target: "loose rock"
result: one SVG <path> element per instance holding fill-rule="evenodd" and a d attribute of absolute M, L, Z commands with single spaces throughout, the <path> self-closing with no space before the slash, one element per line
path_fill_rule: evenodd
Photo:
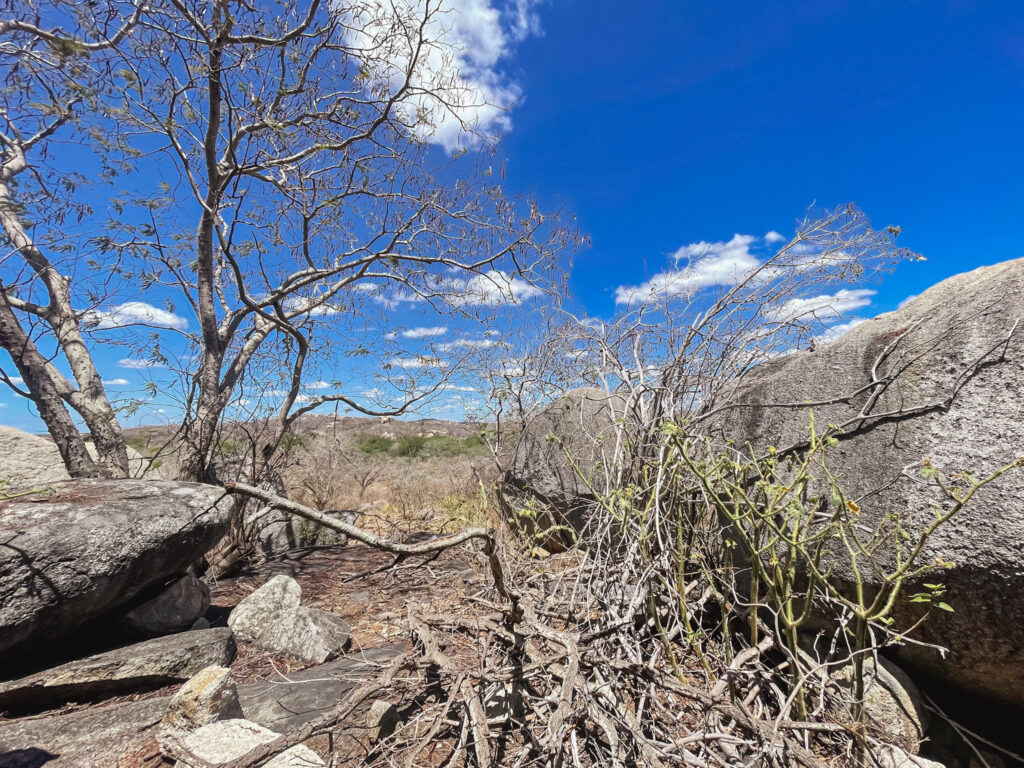
<path fill-rule="evenodd" d="M 243 713 L 239 701 L 238 690 L 227 667 L 211 666 L 204 669 L 188 680 L 182 688 L 173 696 L 161 724 L 163 728 L 182 733 L 191 732 L 216 721 L 243 718 Z"/>
<path fill-rule="evenodd" d="M 279 575 L 274 577 L 239 603 L 232 611 L 228 619 L 228 624 L 235 633 L 238 639 L 250 643 L 265 630 L 277 614 L 283 611 L 299 608 L 301 600 L 301 588 L 295 580 L 285 575 Z"/>

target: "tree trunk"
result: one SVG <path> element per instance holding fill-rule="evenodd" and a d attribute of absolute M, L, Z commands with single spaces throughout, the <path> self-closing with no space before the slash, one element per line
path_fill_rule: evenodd
<path fill-rule="evenodd" d="M 47 307 L 34 310 L 39 317 L 50 325 L 65 356 L 78 386 L 78 391 L 61 377 L 52 376 L 52 366 L 45 365 L 37 371 L 37 377 L 45 378 L 51 383 L 48 389 L 53 389 L 81 416 L 92 436 L 99 461 L 106 475 L 113 477 L 127 477 L 129 472 L 127 449 L 115 412 L 106 395 L 98 372 L 80 331 L 78 317 L 72 306 L 69 279 L 58 271 L 33 241 L 18 214 L 18 209 L 12 197 L 9 184 L 18 171 L 25 167 L 23 154 L 18 154 L 4 166 L 0 178 L 0 226 L 11 242 L 46 287 L 49 303 Z M 5 297 L 4 301 L 9 317 L 18 327 L 15 337 L 22 335 L 28 339 Z M 60 441 L 59 435 L 50 432 L 54 439 Z M 37 378 L 36 385 L 40 386 L 41 378 Z"/>
<path fill-rule="evenodd" d="M 87 451 L 85 443 L 66 408 L 63 400 L 47 370 L 48 363 L 22 328 L 7 300 L 5 293 L 0 288 L 0 344 L 11 356 L 48 430 L 56 444 L 69 475 L 73 478 L 102 477 L 106 475 L 102 467 L 98 466 Z"/>

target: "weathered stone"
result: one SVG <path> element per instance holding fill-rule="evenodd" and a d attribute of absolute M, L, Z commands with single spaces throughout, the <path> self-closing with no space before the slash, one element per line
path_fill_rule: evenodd
<path fill-rule="evenodd" d="M 85 701 L 113 695 L 150 689 L 188 679 L 206 667 L 229 665 L 235 656 L 235 644 L 231 631 L 224 627 L 161 637 L 75 661 L 16 680 L 0 683 L 0 710 L 42 709 L 72 701 Z"/>
<path fill-rule="evenodd" d="M 222 489 L 198 484 L 167 481 L 125 480 L 78 480 L 56 485 L 53 492 L 0 501 L 0 611 L 0 653 L 32 641 L 55 639 L 89 620 L 127 603 L 150 587 L 184 571 L 224 534 L 229 519 Z"/>
<path fill-rule="evenodd" d="M 245 717 L 266 727 L 283 732 L 297 728 L 336 706 L 352 689 L 369 678 L 379 675 L 394 658 L 407 650 L 407 646 L 403 644 L 367 650 L 289 675 L 287 682 L 279 680 L 248 683 L 239 686 L 239 695 Z"/>
<path fill-rule="evenodd" d="M 167 696 L 82 710 L 70 713 L 0 724 L 0 768 L 105 768 L 117 766 L 121 755 L 157 735 L 159 723 L 168 702 Z"/>
<path fill-rule="evenodd" d="M 348 642 L 350 627 L 345 620 L 319 609 L 300 606 L 294 609 L 281 611 L 273 615 L 264 629 L 252 641 L 256 647 L 310 664 L 319 664 L 340 654 Z"/>
<path fill-rule="evenodd" d="M 161 724 L 163 728 L 182 733 L 192 731 L 219 720 L 238 719 L 243 717 L 237 687 L 233 680 L 229 669 L 221 666 L 209 666 L 188 680 L 185 684 L 172 698 Z"/>
<path fill-rule="evenodd" d="M 82 768 L 86 766 L 116 766 L 121 755 L 159 737 L 159 726 L 170 706 L 173 697 L 162 697 L 0 724 L 0 768 Z M 251 683 L 238 686 L 238 695 L 245 718 L 278 732 L 286 732 L 311 720 L 333 708 L 357 685 L 382 671 L 394 658 L 409 648 L 404 644 L 369 650 L 288 676 L 291 682 L 273 681 Z"/>
<path fill-rule="evenodd" d="M 13 491 L 36 488 L 70 480 L 57 446 L 51 439 L 0 424 L 0 454 L 3 458 L 2 478 Z M 151 460 L 144 457 L 137 451 L 128 446 L 129 476 L 133 478 L 161 479 L 159 469 L 151 467 Z M 85 447 L 95 460 L 97 454 L 92 442 L 87 442 Z"/>
<path fill-rule="evenodd" d="M 172 582 L 151 599 L 133 609 L 122 617 L 121 621 L 135 631 L 147 634 L 166 634 L 187 629 L 193 626 L 210 605 L 210 588 L 192 573 L 188 573 Z"/>
<path fill-rule="evenodd" d="M 238 639 L 247 642 L 255 640 L 269 625 L 277 614 L 286 610 L 298 609 L 301 601 L 301 588 L 295 580 L 285 575 L 277 575 L 244 599 L 233 609 L 228 619 L 228 624 L 235 633 Z"/>
<path fill-rule="evenodd" d="M 900 310 L 861 323 L 834 342 L 771 360 L 756 367 L 740 382 L 732 407 L 722 412 L 719 437 L 751 442 L 757 450 L 795 445 L 807 438 L 808 418 L 806 403 L 820 403 L 813 409 L 819 430 L 830 424 L 847 425 L 838 445 L 827 452 L 828 466 L 849 498 L 860 499 L 859 526 L 867 530 L 896 514 L 905 529 L 915 534 L 934 519 L 935 495 L 920 476 L 906 477 L 903 468 L 926 459 L 948 476 L 964 470 L 979 478 L 1014 461 L 1024 450 L 1024 421 L 1021 417 L 1021 396 L 1024 391 L 1024 322 L 1007 338 L 1024 315 L 1024 260 L 1015 260 L 950 278 L 928 290 Z M 953 612 L 934 609 L 914 634 L 915 639 L 949 648 L 946 658 L 920 644 L 899 649 L 902 662 L 925 670 L 960 688 L 1011 703 L 1024 701 L 1024 665 L 1019 663 L 1024 645 L 1024 555 L 1024 470 L 1017 470 L 979 491 L 960 514 L 934 532 L 918 562 L 953 561 L 955 570 L 927 573 L 915 583 L 906 583 L 892 615 L 897 629 L 913 626 L 929 607 L 908 598 L 926 590 L 920 582 L 944 582 Z M 869 590 L 878 583 L 878 571 L 894 567 L 892 547 L 878 551 L 879 567 L 861 571 Z M 837 584 L 854 582 L 848 558 L 837 557 L 829 563 Z M 873 369 L 889 386 L 869 387 Z M 873 418 L 857 418 L 868 402 Z"/>
<path fill-rule="evenodd" d="M 864 707 L 869 735 L 882 741 L 892 744 L 913 755 L 918 754 L 928 723 L 928 715 L 922 703 L 919 691 L 911 679 L 895 665 L 880 656 L 876 667 L 875 658 L 867 659 L 864 664 Z M 852 702 L 855 681 L 853 665 L 849 664 L 832 673 L 832 680 L 844 689 Z"/>
<path fill-rule="evenodd" d="M 373 744 L 387 738 L 393 734 L 399 721 L 399 715 L 397 710 L 388 700 L 375 700 L 371 705 L 366 717 L 367 735 L 369 742 Z"/>
<path fill-rule="evenodd" d="M 527 423 L 501 481 L 507 494 L 517 492 L 540 501 L 539 507 L 524 515 L 513 509 L 505 509 L 505 515 L 515 515 L 514 524 L 521 526 L 538 539 L 537 543 L 552 551 L 561 551 L 585 529 L 587 521 L 586 511 L 596 494 L 606 494 L 618 452 L 624 447 L 627 431 L 624 425 L 629 416 L 624 398 L 594 388 L 575 389 L 548 406 Z"/>
<path fill-rule="evenodd" d="M 877 768 L 947 768 L 944 764 L 923 757 L 919 755 L 912 755 L 896 746 L 889 744 L 880 743 L 872 745 L 867 765 Z"/>
<path fill-rule="evenodd" d="M 197 757 L 209 764 L 219 764 L 242 756 L 252 749 L 275 740 L 280 734 L 243 719 L 232 719 L 213 723 L 205 726 L 184 738 L 184 745 Z M 265 768 L 310 768 L 326 765 L 313 751 L 303 745 L 295 745 L 264 764 Z M 178 759 L 174 768 L 192 768 L 193 763 Z"/>

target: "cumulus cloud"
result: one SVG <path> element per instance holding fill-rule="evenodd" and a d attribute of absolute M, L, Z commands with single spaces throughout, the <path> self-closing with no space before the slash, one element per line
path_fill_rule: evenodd
<path fill-rule="evenodd" d="M 443 369 L 449 365 L 448 361 L 435 357 L 419 356 L 405 358 L 401 357 L 391 358 L 388 362 L 389 365 L 407 369 L 434 368 Z"/>
<path fill-rule="evenodd" d="M 657 298 L 668 298 L 691 295 L 700 289 L 716 286 L 734 285 L 762 263 L 751 251 L 751 246 L 757 242 L 758 238 L 748 235 L 737 234 L 727 242 L 701 242 L 683 246 L 673 256 L 678 267 L 658 274 L 639 286 L 619 286 L 615 292 L 616 304 L 631 304 Z"/>
<path fill-rule="evenodd" d="M 847 312 L 868 306 L 876 291 L 868 289 L 842 289 L 833 294 L 824 294 L 812 297 L 805 297 L 790 299 L 779 306 L 765 311 L 767 317 L 778 322 L 806 321 L 813 319 L 824 321 L 840 318 Z"/>
<path fill-rule="evenodd" d="M 476 339 L 466 338 L 444 343 L 439 345 L 440 351 L 448 351 L 461 348 L 466 349 L 480 349 L 498 346 L 500 343 L 492 338 Z"/>
<path fill-rule="evenodd" d="M 103 380 L 102 384 L 106 386 L 125 386 L 130 383 L 127 379 L 121 378 L 116 378 L 109 380 Z"/>
<path fill-rule="evenodd" d="M 307 313 L 311 316 L 331 316 L 342 312 L 344 307 L 338 302 L 315 297 L 293 296 L 283 302 L 283 309 L 289 313 Z"/>
<path fill-rule="evenodd" d="M 167 367 L 162 363 L 143 359 L 126 358 L 118 360 L 117 367 L 140 370 L 145 369 Z"/>
<path fill-rule="evenodd" d="M 417 339 L 434 337 L 444 335 L 448 330 L 447 326 L 437 326 L 435 327 L 418 327 L 405 330 L 401 332 L 401 336 L 406 339 Z"/>
<path fill-rule="evenodd" d="M 780 233 L 776 231 L 772 230 L 765 234 L 764 239 L 766 243 L 772 244 L 781 242 L 785 240 L 785 236 Z"/>
<path fill-rule="evenodd" d="M 914 294 L 908 296 L 901 301 L 898 305 L 897 309 L 902 309 L 919 296 L 919 294 Z"/>
<path fill-rule="evenodd" d="M 525 37 L 540 31 L 535 10 L 538 0 L 443 0 L 428 5 L 434 11 L 424 30 L 430 43 L 422 48 L 412 78 L 413 89 L 397 107 L 397 114 L 418 138 L 441 145 L 450 151 L 486 140 L 512 128 L 507 109 L 521 98 L 520 88 L 501 72 L 501 63 Z M 429 0 L 370 0 L 352 5 L 341 12 L 346 42 L 362 61 L 369 89 L 387 88 L 392 94 L 401 86 L 413 55 L 416 33 Z M 395 29 L 405 29 L 409 35 L 395 34 Z"/>
<path fill-rule="evenodd" d="M 82 322 L 85 327 L 101 330 L 140 325 L 185 330 L 188 326 L 187 319 L 168 311 L 143 302 L 128 302 L 105 310 L 88 310 L 81 315 Z"/>
<path fill-rule="evenodd" d="M 538 296 L 542 293 L 541 289 L 522 279 L 512 276 L 501 270 L 491 270 L 485 273 L 473 276 L 467 280 L 454 280 L 451 284 L 455 300 L 463 303 L 495 306 L 505 304 L 516 305 L 527 299 Z"/>

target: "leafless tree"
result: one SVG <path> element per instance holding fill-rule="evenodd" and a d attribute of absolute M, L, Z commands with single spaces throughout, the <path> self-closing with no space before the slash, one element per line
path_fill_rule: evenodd
<path fill-rule="evenodd" d="M 55 2 L 9 4 L 0 31 L 8 51 L 4 144 L 5 179 L 21 171 L 34 180 L 34 197 L 7 185 L 5 231 L 13 249 L 6 257 L 3 342 L 58 443 L 77 445 L 66 403 L 81 416 L 97 444 L 105 473 L 125 474 L 124 448 L 117 421 L 88 349 L 110 326 L 160 326 L 160 320 L 91 308 L 101 297 L 76 305 L 75 287 L 60 271 L 81 271 L 86 251 L 95 270 L 120 289 L 153 291 L 170 314 L 185 306 L 199 323 L 197 334 L 176 326 L 159 332 L 179 334 L 182 383 L 179 475 L 186 479 L 208 479 L 218 425 L 243 389 L 265 393 L 274 410 L 259 456 L 268 459 L 297 417 L 331 401 L 369 415 L 400 414 L 429 395 L 449 373 L 438 367 L 433 377 L 403 373 L 399 402 L 371 408 L 347 393 L 316 394 L 303 387 L 310 370 L 347 354 L 388 357 L 353 338 L 352 330 L 369 312 L 416 300 L 444 313 L 478 316 L 544 283 L 560 252 L 575 242 L 575 235 L 531 201 L 508 197 L 491 171 L 493 157 L 442 158 L 428 141 L 440 121 L 463 120 L 474 96 L 460 79 L 437 2 L 395 4 L 306 2 L 288 5 L 217 0 L 161 0 L 143 6 L 106 0 L 88 8 Z M 61 131 L 100 150 L 102 168 L 126 173 L 108 221 L 84 205 L 79 212 L 93 231 L 68 242 L 59 239 L 60 221 L 44 214 L 54 197 L 43 183 L 39 163 Z M 45 259 L 17 223 L 31 216 L 61 250 L 57 265 Z M 153 365 L 172 365 L 171 354 L 158 340 L 139 338 Z M 79 389 L 71 391 L 50 358 L 59 353 L 74 370 Z M 94 473 L 81 450 L 64 457 L 73 476 Z M 72 97 L 81 73 L 104 85 L 86 98 Z M 32 130 L 19 127 L 30 104 L 41 104 Z M 42 334 L 51 351 L 32 355 L 31 333 Z M 272 369 L 282 381 L 269 386 L 258 376 Z"/>

